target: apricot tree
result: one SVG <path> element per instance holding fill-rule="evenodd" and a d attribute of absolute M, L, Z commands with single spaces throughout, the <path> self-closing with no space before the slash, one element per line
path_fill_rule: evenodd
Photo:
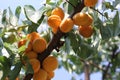
<path fill-rule="evenodd" d="M 113 1 L 101 0 L 58 0 L 52 1 L 50 0 L 46 0 L 46 3 L 41 6 L 37 11 L 32 5 L 25 5 L 24 7 L 18 6 L 13 14 L 10 8 L 7 13 L 7 9 L 3 10 L 1 15 L 0 30 L 0 70 L 2 71 L 2 75 L 1 80 L 18 80 L 16 79 L 25 80 L 50 80 L 55 76 L 54 70 L 58 68 L 63 67 L 69 72 L 78 74 L 85 73 L 85 80 L 90 80 L 90 75 L 94 72 L 100 71 L 102 74 L 102 80 L 114 80 L 112 79 L 120 80 L 120 71 L 119 73 L 120 66 L 119 62 L 120 58 L 120 51 L 119 47 L 120 41 L 119 37 L 120 37 L 120 20 L 119 13 L 120 15 L 119 9 L 120 1 L 118 0 Z M 25 19 L 21 21 L 20 15 L 23 8 Z M 43 27 L 47 27 L 40 32 L 39 29 Z M 71 79 L 74 80 L 74 77 Z M 9 11 L 9 15 L 7 14 Z"/>

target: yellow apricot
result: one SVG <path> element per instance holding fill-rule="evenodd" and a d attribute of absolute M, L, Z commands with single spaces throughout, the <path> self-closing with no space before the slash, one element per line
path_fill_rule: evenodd
<path fill-rule="evenodd" d="M 74 25 L 74 24 L 71 18 L 66 18 L 68 19 L 63 20 L 60 25 L 60 30 L 65 33 L 66 33 L 72 30 L 72 29 Z"/>
<path fill-rule="evenodd" d="M 97 4 L 98 0 L 84 0 L 84 5 L 88 7 L 93 7 Z"/>
<path fill-rule="evenodd" d="M 28 51 L 30 52 L 26 52 L 25 55 L 26 56 L 30 59 L 35 58 L 37 58 L 37 53 L 33 51 Z"/>
<path fill-rule="evenodd" d="M 46 80 L 47 78 L 47 72 L 44 70 L 42 69 L 41 68 L 38 72 L 33 75 L 33 80 Z"/>
<path fill-rule="evenodd" d="M 58 59 L 57 61 L 56 57 L 52 56 L 47 56 L 49 57 L 45 58 L 42 64 L 44 70 L 48 71 L 46 72 L 51 72 L 55 70 L 58 66 Z"/>
<path fill-rule="evenodd" d="M 61 19 L 61 21 L 64 17 L 64 11 L 61 9 L 63 8 L 57 7 L 56 8 L 52 10 L 51 15 L 58 15 Z"/>
<path fill-rule="evenodd" d="M 30 59 L 29 61 L 33 69 L 34 73 L 37 73 L 39 70 L 41 65 L 40 64 L 39 60 L 38 60 L 34 58 L 35 59 Z"/>
<path fill-rule="evenodd" d="M 61 18 L 59 16 L 55 15 L 50 15 L 52 16 L 49 16 L 47 21 L 48 25 L 52 28 L 58 28 L 61 22 Z"/>
<path fill-rule="evenodd" d="M 43 38 L 39 38 L 35 40 L 34 41 L 32 47 L 33 47 L 33 51 L 38 52 L 36 53 L 41 53 L 42 52 L 46 49 L 47 45 L 47 43 L 45 39 Z"/>
<path fill-rule="evenodd" d="M 80 26 L 90 26 L 92 24 L 93 20 L 93 19 L 89 14 L 83 13 L 76 13 L 73 17 L 74 24 Z"/>
<path fill-rule="evenodd" d="M 87 38 L 91 37 L 91 36 L 93 33 L 93 28 L 91 26 L 83 27 L 85 26 L 80 26 L 79 28 L 79 32 L 83 37 Z"/>

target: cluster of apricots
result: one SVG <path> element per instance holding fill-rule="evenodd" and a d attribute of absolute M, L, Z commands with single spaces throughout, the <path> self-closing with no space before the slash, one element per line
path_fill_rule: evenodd
<path fill-rule="evenodd" d="M 26 46 L 26 48 L 24 52 L 23 56 L 27 58 L 29 63 L 31 64 L 34 74 L 33 76 L 33 80 L 52 80 L 50 79 L 54 77 L 54 71 L 58 66 L 58 62 L 56 58 L 57 57 L 52 56 L 48 56 L 48 57 L 44 59 L 42 63 L 37 59 L 38 55 L 38 54 L 42 54 L 42 52 L 46 49 L 47 45 L 47 44 L 46 40 L 39 35 L 39 33 L 35 32 L 31 32 L 33 33 L 28 34 L 26 38 L 19 41 L 18 44 L 18 48 L 19 48 L 24 45 Z M 26 62 L 25 65 L 26 66 L 27 66 Z"/>
<path fill-rule="evenodd" d="M 51 14 L 48 18 L 47 22 L 50 27 L 52 28 L 52 32 L 55 34 L 58 30 L 59 29 L 64 33 L 66 33 L 72 30 L 72 29 L 74 25 L 74 24 L 80 27 L 78 28 L 79 32 L 83 37 L 88 38 L 93 34 L 93 29 L 91 25 L 93 21 L 93 19 L 89 14 L 80 12 L 75 14 L 73 17 L 74 18 L 68 18 L 64 19 L 64 15 L 65 15 L 63 10 L 61 9 L 63 8 L 57 7 L 56 8 L 52 10 Z M 97 0 L 92 1 L 90 0 L 84 0 L 84 2 L 85 6 L 90 7 L 96 6 L 95 5 L 97 2 Z"/>

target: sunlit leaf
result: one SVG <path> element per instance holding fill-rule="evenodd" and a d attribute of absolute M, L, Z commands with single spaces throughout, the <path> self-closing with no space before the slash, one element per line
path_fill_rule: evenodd
<path fill-rule="evenodd" d="M 42 6 L 39 10 L 35 10 L 33 6 L 29 5 L 25 5 L 24 10 L 27 18 L 33 22 L 36 23 L 40 20 L 44 12 L 48 10 L 49 8 L 45 6 Z"/>

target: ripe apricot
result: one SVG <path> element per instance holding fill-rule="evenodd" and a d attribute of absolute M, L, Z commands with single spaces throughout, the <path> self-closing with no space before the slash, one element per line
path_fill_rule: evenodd
<path fill-rule="evenodd" d="M 25 39 L 21 39 L 18 43 L 18 48 L 19 48 L 24 45 L 26 44 L 27 40 Z"/>
<path fill-rule="evenodd" d="M 74 25 L 74 24 L 71 18 L 66 18 L 68 19 L 63 20 L 60 25 L 60 30 L 65 33 L 70 32 L 68 31 L 72 30 L 72 29 Z"/>
<path fill-rule="evenodd" d="M 26 56 L 30 59 L 37 58 L 37 53 L 33 51 L 28 51 L 30 52 L 26 52 L 25 55 Z"/>
<path fill-rule="evenodd" d="M 32 44 L 34 40 L 38 38 L 40 38 L 40 34 L 36 32 L 33 32 L 27 35 L 27 39 L 29 39 Z"/>
<path fill-rule="evenodd" d="M 22 47 L 20 46 L 26 45 L 27 41 L 27 39 L 21 39 L 18 43 L 18 48 Z M 27 52 L 32 50 L 32 43 L 31 45 L 30 41 L 26 47 L 25 52 Z"/>
<path fill-rule="evenodd" d="M 58 59 L 57 61 L 56 57 L 52 56 L 47 56 L 49 57 L 45 58 L 42 65 L 44 70 L 48 71 L 46 72 L 51 72 L 55 70 L 58 66 Z"/>
<path fill-rule="evenodd" d="M 42 69 L 41 68 L 38 72 L 33 75 L 33 80 L 46 80 L 47 78 L 47 72 L 44 70 Z"/>
<path fill-rule="evenodd" d="M 55 35 L 57 32 L 58 28 L 52 28 L 52 31 Z"/>
<path fill-rule="evenodd" d="M 34 39 L 33 46 L 33 51 L 38 52 L 36 53 L 41 53 L 42 52 L 46 49 L 47 45 L 47 43 L 45 39 L 43 38 L 39 38 L 35 40 Z"/>
<path fill-rule="evenodd" d="M 55 15 L 50 15 L 52 16 L 49 16 L 47 21 L 48 25 L 52 28 L 58 28 L 61 22 L 61 18 L 59 16 Z"/>
<path fill-rule="evenodd" d="M 93 19 L 89 14 L 83 13 L 76 13 L 73 17 L 74 24 L 75 24 L 79 26 L 90 26 L 92 24 L 93 20 Z"/>
<path fill-rule="evenodd" d="M 64 17 L 64 11 L 61 9 L 63 8 L 57 7 L 56 8 L 52 10 L 51 15 L 58 15 L 61 19 L 61 21 Z"/>
<path fill-rule="evenodd" d="M 85 26 L 80 26 L 79 28 L 79 32 L 83 37 L 87 38 L 91 37 L 91 36 L 93 33 L 93 28 L 91 26 L 83 27 Z"/>
<path fill-rule="evenodd" d="M 38 60 L 34 58 L 35 59 L 30 59 L 29 61 L 33 69 L 34 73 L 37 73 L 39 70 L 41 65 L 40 64 L 39 60 Z"/>
<path fill-rule="evenodd" d="M 94 7 L 98 1 L 99 0 L 84 0 L 84 5 L 88 7 Z"/>
<path fill-rule="evenodd" d="M 51 80 L 54 76 L 55 75 L 53 71 L 51 72 L 47 72 L 47 80 Z"/>
<path fill-rule="evenodd" d="M 32 50 L 32 43 L 31 45 L 30 41 L 26 47 L 25 52 L 28 52 Z"/>

